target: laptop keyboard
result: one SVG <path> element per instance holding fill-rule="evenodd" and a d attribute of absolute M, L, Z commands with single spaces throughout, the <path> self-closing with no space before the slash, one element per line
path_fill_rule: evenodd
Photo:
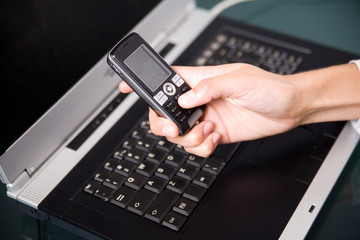
<path fill-rule="evenodd" d="M 284 75 L 294 73 L 303 60 L 301 56 L 285 50 L 281 49 L 259 41 L 246 38 L 230 31 L 224 31 L 224 32 L 217 34 L 214 38 L 195 60 L 192 64 L 197 66 L 208 65 L 215 65 L 231 63 L 248 63 L 259 67 L 267 71 Z"/>
<path fill-rule="evenodd" d="M 86 185 L 84 191 L 101 199 L 177 231 L 180 229 L 218 175 L 237 148 L 238 144 L 221 146 L 208 159 L 189 154 L 180 146 L 169 142 L 164 138 L 152 134 L 147 120 L 143 120 L 114 153 L 111 159 L 107 160 Z"/>
<path fill-rule="evenodd" d="M 177 231 L 182 227 L 208 189 L 214 182 L 240 144 L 235 144 L 219 146 L 209 158 L 204 158 L 189 154 L 180 146 L 169 142 L 164 138 L 155 135 L 151 133 L 148 121 L 144 118 L 114 153 L 94 175 L 84 188 L 85 192 L 133 213 L 137 214 L 171 229 Z M 258 41 L 247 39 L 230 32 L 222 32 L 216 36 L 194 60 L 193 65 L 214 65 L 237 62 L 243 62 L 255 65 L 269 71 L 281 74 L 290 74 L 294 72 L 302 61 L 302 57 L 287 52 L 282 50 L 267 46 Z"/>

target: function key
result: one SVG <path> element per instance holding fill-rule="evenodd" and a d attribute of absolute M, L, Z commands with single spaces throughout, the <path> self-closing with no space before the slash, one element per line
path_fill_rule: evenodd
<path fill-rule="evenodd" d="M 188 199 L 182 197 L 180 198 L 179 198 L 173 207 L 173 210 L 177 212 L 183 214 L 181 215 L 189 216 L 195 208 L 197 204 L 197 203 Z"/>
<path fill-rule="evenodd" d="M 166 216 L 162 224 L 163 225 L 167 227 L 176 231 L 178 231 L 182 226 L 185 222 L 186 221 L 186 217 L 178 213 L 170 211 Z"/>

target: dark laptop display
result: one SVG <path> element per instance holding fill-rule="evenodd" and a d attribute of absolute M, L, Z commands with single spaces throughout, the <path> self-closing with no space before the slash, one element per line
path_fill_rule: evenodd
<path fill-rule="evenodd" d="M 6 101 L 4 112 L 9 113 L 2 119 L 2 123 L 7 129 L 6 137 L 1 137 L 0 155 L 33 124 L 61 97 L 121 38 L 134 27 L 160 0 L 149 0 L 141 2 L 141 7 L 137 7 L 140 1 L 118 1 L 114 0 L 104 4 L 97 1 L 23 1 L 19 4 L 5 3 L 1 8 L 1 28 L 2 34 L 0 48 L 1 77 L 2 81 L 1 93 L 2 99 Z M 129 9 L 136 9 L 136 11 L 129 11 Z"/>

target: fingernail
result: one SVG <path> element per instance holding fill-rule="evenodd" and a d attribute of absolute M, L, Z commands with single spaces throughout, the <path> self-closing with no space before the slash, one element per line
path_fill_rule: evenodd
<path fill-rule="evenodd" d="M 172 128 L 170 127 L 164 127 L 162 130 L 162 132 L 164 136 L 172 138 L 175 137 L 175 134 Z"/>
<path fill-rule="evenodd" d="M 213 129 L 213 124 L 212 122 L 208 122 L 204 125 L 203 132 L 205 136 L 209 134 Z"/>
<path fill-rule="evenodd" d="M 218 145 L 220 138 L 220 134 L 219 133 L 215 133 L 213 137 L 213 142 L 215 146 Z"/>
<path fill-rule="evenodd" d="M 195 95 L 194 91 L 191 90 L 183 94 L 179 97 L 178 101 L 180 105 L 184 105 L 184 106 L 188 105 L 195 100 Z"/>

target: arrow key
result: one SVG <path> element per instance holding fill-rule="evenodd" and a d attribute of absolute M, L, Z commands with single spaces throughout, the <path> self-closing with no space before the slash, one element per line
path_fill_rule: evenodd
<path fill-rule="evenodd" d="M 149 219 L 158 223 L 160 223 L 172 207 L 173 205 L 179 197 L 179 195 L 170 191 L 166 190 L 164 190 L 151 205 L 148 209 L 145 214 L 145 217 Z"/>

